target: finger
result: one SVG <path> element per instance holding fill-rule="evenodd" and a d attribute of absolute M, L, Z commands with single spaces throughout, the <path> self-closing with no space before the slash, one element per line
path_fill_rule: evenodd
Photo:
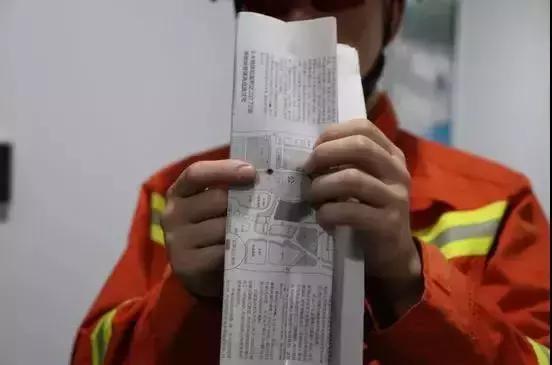
<path fill-rule="evenodd" d="M 188 250 L 212 246 L 213 245 L 221 244 L 224 242 L 226 225 L 226 217 L 220 217 L 201 222 L 196 224 L 191 224 L 182 226 L 173 230 L 165 231 L 165 240 L 171 251 Z"/>
<path fill-rule="evenodd" d="M 373 123 L 366 119 L 356 119 L 343 123 L 333 124 L 322 133 L 315 144 L 316 146 L 325 142 L 355 135 L 363 135 L 371 139 L 391 155 L 397 154 L 402 155 L 403 152 L 399 153 L 400 149 L 394 145 L 380 129 Z"/>
<path fill-rule="evenodd" d="M 219 160 L 217 161 L 203 161 L 197 162 L 187 167 L 169 190 L 168 196 L 188 197 L 204 190 L 210 186 L 221 184 L 246 184 L 254 182 L 256 172 L 253 166 L 249 163 L 237 160 Z"/>
<path fill-rule="evenodd" d="M 174 197 L 169 200 L 162 219 L 162 226 L 166 229 L 170 229 L 170 227 L 178 226 L 189 223 L 197 223 L 205 220 L 222 216 L 226 214 L 228 203 L 228 192 L 222 189 L 215 188 L 207 190 L 192 196 L 185 198 Z"/>
<path fill-rule="evenodd" d="M 358 229 L 368 230 L 373 228 L 374 222 L 378 222 L 378 217 L 381 213 L 381 209 L 368 206 L 364 204 L 353 202 L 335 202 L 333 203 L 327 203 L 321 206 L 316 212 L 316 216 L 318 224 L 323 227 L 328 228 L 339 226 L 349 226 Z"/>
<path fill-rule="evenodd" d="M 210 272 L 216 270 L 221 270 L 224 268 L 225 246 L 222 244 L 216 245 L 202 248 L 196 251 L 196 257 L 201 266 L 196 270 L 200 273 L 205 272 Z"/>
<path fill-rule="evenodd" d="M 220 298 L 222 297 L 224 281 L 224 259 L 216 267 L 208 270 L 208 272 L 204 272 L 199 278 L 192 274 L 192 278 L 186 280 L 186 276 L 184 274 L 185 287 L 191 292 L 201 297 L 208 298 Z"/>
<path fill-rule="evenodd" d="M 318 205 L 330 201 L 334 201 L 345 200 L 349 198 L 355 198 L 364 203 L 372 206 L 381 207 L 393 201 L 394 197 L 394 193 L 392 189 L 381 181 L 374 177 L 360 170 L 353 168 L 348 168 L 336 172 L 320 176 L 314 179 L 312 183 L 309 198 L 313 204 Z"/>
<path fill-rule="evenodd" d="M 225 245 L 220 244 L 193 250 L 186 250 L 182 252 L 177 256 L 173 255 L 174 256 L 171 262 L 176 272 L 179 274 L 189 278 L 188 285 L 193 284 L 198 275 L 200 275 L 223 269 L 224 263 Z M 205 285 L 207 283 L 200 282 L 195 284 L 199 284 L 200 287 Z"/>
<path fill-rule="evenodd" d="M 390 155 L 380 146 L 366 136 L 356 135 L 326 142 L 317 146 L 310 155 L 304 166 L 305 172 L 310 173 L 327 170 L 333 167 L 345 165 L 353 165 L 379 178 L 394 178 L 400 171 Z"/>

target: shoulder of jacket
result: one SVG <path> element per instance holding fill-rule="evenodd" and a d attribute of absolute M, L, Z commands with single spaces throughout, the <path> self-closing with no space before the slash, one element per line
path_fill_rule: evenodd
<path fill-rule="evenodd" d="M 438 184 L 446 184 L 450 182 L 457 182 L 463 187 L 469 182 L 470 189 L 485 188 L 482 190 L 496 190 L 497 195 L 510 196 L 530 186 L 529 179 L 522 174 L 495 161 L 464 151 L 411 135 L 403 131 L 403 137 L 411 140 L 409 144 L 415 146 L 416 161 L 420 166 L 420 171 L 434 182 Z"/>

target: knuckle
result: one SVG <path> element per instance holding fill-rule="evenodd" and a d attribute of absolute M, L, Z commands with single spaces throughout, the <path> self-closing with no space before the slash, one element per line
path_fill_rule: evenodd
<path fill-rule="evenodd" d="M 169 230 L 164 230 L 164 234 L 165 240 L 166 245 L 170 248 L 172 248 L 174 243 L 175 243 L 175 235 L 173 231 Z"/>
<path fill-rule="evenodd" d="M 170 224 L 171 221 L 173 221 L 175 215 L 175 211 L 176 209 L 174 201 L 171 199 L 169 199 L 165 208 L 161 213 L 160 216 L 160 221 L 161 225 L 163 228 L 167 228 Z"/>
<path fill-rule="evenodd" d="M 199 161 L 193 163 L 186 168 L 183 175 L 186 180 L 190 180 L 193 181 L 197 179 L 200 174 L 201 171 L 204 166 L 204 162 L 203 161 Z"/>
<path fill-rule="evenodd" d="M 401 181 L 404 186 L 406 186 L 406 189 L 409 190 L 411 186 L 412 180 L 411 176 L 407 169 L 404 167 L 399 170 L 400 171 L 399 176 Z"/>
<path fill-rule="evenodd" d="M 333 210 L 330 205 L 326 204 L 320 207 L 316 213 L 317 220 L 319 224 L 319 225 L 324 226 L 332 225 L 333 224 L 335 215 L 333 214 Z"/>
<path fill-rule="evenodd" d="M 352 168 L 350 168 L 343 171 L 343 179 L 342 183 L 346 186 L 356 191 L 357 190 L 361 188 L 362 188 L 362 174 L 359 170 Z"/>
<path fill-rule="evenodd" d="M 170 222 L 172 221 L 172 215 L 166 211 L 162 213 L 160 219 L 160 224 L 164 231 L 166 231 L 168 230 L 170 226 Z"/>
<path fill-rule="evenodd" d="M 169 188 L 167 191 L 167 195 L 168 197 L 172 197 L 176 195 L 176 182 L 174 182 Z"/>
<path fill-rule="evenodd" d="M 328 217 L 327 210 L 325 205 L 324 205 L 320 207 L 316 213 L 316 217 L 318 222 L 321 226 L 327 225 L 328 224 L 327 217 Z"/>
<path fill-rule="evenodd" d="M 399 203 L 400 207 L 404 207 L 408 206 L 409 202 L 409 196 L 408 192 L 404 189 L 402 189 L 396 193 L 396 198 Z"/>
<path fill-rule="evenodd" d="M 389 231 L 393 230 L 398 228 L 401 223 L 402 217 L 402 215 L 399 209 L 395 208 L 392 208 L 387 210 L 385 224 L 389 229 Z"/>
<path fill-rule="evenodd" d="M 375 126 L 372 122 L 367 119 L 363 119 L 361 122 L 362 129 L 364 130 L 367 135 L 368 135 L 372 134 L 375 130 L 376 127 Z"/>
<path fill-rule="evenodd" d="M 321 147 L 319 146 L 315 147 L 312 152 L 310 157 L 312 162 L 316 163 L 315 164 L 323 158 L 323 152 Z"/>
<path fill-rule="evenodd" d="M 194 246 L 195 242 L 194 236 L 197 236 L 192 232 L 193 226 L 191 225 L 185 225 L 181 226 L 176 226 L 171 229 L 165 230 L 164 231 L 165 242 L 167 246 L 172 251 L 178 252 L 182 250 L 184 251 Z"/>
<path fill-rule="evenodd" d="M 319 140 L 324 141 L 333 140 L 336 133 L 335 128 L 334 126 L 331 126 L 329 127 L 323 131 L 319 138 Z"/>
<path fill-rule="evenodd" d="M 406 165 L 403 162 L 396 158 L 391 158 L 390 162 L 390 166 L 392 169 L 393 176 L 392 177 L 394 181 L 399 182 L 404 185 L 409 189 L 411 184 L 411 176 Z"/>
<path fill-rule="evenodd" d="M 406 159 L 406 156 L 404 152 L 399 148 L 395 146 L 394 145 L 395 154 L 403 161 L 407 160 Z"/>
<path fill-rule="evenodd" d="M 407 198 L 408 197 L 410 190 L 412 186 L 412 180 L 411 176 L 407 171 L 404 177 L 404 179 L 405 193 L 407 194 Z"/>
<path fill-rule="evenodd" d="M 355 146 L 357 149 L 362 151 L 369 150 L 371 146 L 369 138 L 363 135 L 355 135 L 353 138 L 353 142 Z"/>

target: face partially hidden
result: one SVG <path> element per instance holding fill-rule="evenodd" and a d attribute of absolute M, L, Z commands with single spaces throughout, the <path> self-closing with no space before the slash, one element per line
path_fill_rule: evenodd
<path fill-rule="evenodd" d="M 244 10 L 260 11 L 267 15 L 274 16 L 286 21 L 305 20 L 328 16 L 333 16 L 337 18 L 338 41 L 356 48 L 359 54 L 361 71 L 363 75 L 367 74 L 375 64 L 384 45 L 385 29 L 389 29 L 391 36 L 395 33 L 402 14 L 403 1 L 391 0 L 351 0 L 348 6 L 340 6 L 340 10 L 320 10 L 324 8 L 319 5 L 313 5 L 313 0 L 246 0 Z M 349 0 L 329 0 L 345 3 Z M 325 0 L 318 0 L 321 5 Z M 280 4 L 286 3 L 285 8 Z"/>

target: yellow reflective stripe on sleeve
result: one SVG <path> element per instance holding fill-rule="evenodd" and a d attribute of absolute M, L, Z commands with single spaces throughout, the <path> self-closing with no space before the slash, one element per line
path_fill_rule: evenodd
<path fill-rule="evenodd" d="M 441 234 L 453 227 L 458 227 L 482 224 L 491 221 L 499 220 L 503 215 L 507 206 L 507 201 L 499 201 L 475 210 L 465 211 L 455 211 L 446 213 L 441 216 L 435 225 L 427 229 L 417 232 L 416 231 L 416 236 L 420 239 L 426 242 L 431 242 Z"/>
<path fill-rule="evenodd" d="M 535 355 L 537 359 L 538 365 L 549 365 L 550 363 L 550 351 L 548 348 L 541 344 L 529 338 L 527 338 L 527 339 L 533 348 Z"/>
<path fill-rule="evenodd" d="M 91 342 L 92 356 L 92 365 L 103 365 L 105 356 L 108 348 L 112 333 L 112 322 L 114 317 L 116 313 L 116 309 L 113 309 L 102 316 L 96 325 L 96 326 L 90 337 Z"/>
<path fill-rule="evenodd" d="M 486 256 L 490 250 L 494 241 L 494 237 L 478 237 L 474 238 L 470 238 L 451 242 L 441 247 L 440 249 L 444 256 L 448 259 L 464 256 Z"/>
<path fill-rule="evenodd" d="M 153 192 L 151 196 L 151 208 L 156 211 L 163 212 L 165 208 L 166 204 L 166 201 L 163 195 L 159 194 L 160 193 Z"/>
<path fill-rule="evenodd" d="M 165 245 L 164 233 L 162 228 L 160 225 L 152 224 L 150 228 L 150 233 L 152 241 L 163 246 Z"/>
<path fill-rule="evenodd" d="M 150 237 L 152 241 L 159 244 L 163 246 L 165 245 L 165 241 L 164 234 L 161 224 L 161 216 L 164 210 L 166 205 L 166 201 L 164 197 L 159 193 L 153 192 L 151 195 L 151 212 L 150 233 Z"/>
<path fill-rule="evenodd" d="M 493 244 L 497 232 L 507 207 L 507 201 L 499 201 L 474 210 L 447 212 L 440 217 L 435 225 L 421 231 L 415 232 L 413 235 L 423 242 L 438 246 L 447 259 L 464 256 L 484 256 L 489 252 Z"/>

